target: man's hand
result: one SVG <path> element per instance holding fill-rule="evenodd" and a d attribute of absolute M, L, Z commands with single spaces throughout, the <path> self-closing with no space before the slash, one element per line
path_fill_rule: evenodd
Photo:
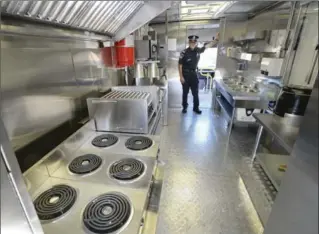
<path fill-rule="evenodd" d="M 220 33 L 218 32 L 216 35 L 216 36 L 215 40 L 219 41 L 219 37 Z"/>
<path fill-rule="evenodd" d="M 184 84 L 185 82 L 185 80 L 181 75 L 180 80 L 181 84 Z"/>

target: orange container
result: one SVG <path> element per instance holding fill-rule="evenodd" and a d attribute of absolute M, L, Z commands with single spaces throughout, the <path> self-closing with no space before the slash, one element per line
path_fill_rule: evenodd
<path fill-rule="evenodd" d="M 126 41 L 127 40 L 123 39 L 119 41 L 116 41 L 115 44 L 116 48 L 118 46 L 125 46 L 126 45 Z"/>
<path fill-rule="evenodd" d="M 117 65 L 117 67 L 121 67 L 130 66 L 134 65 L 135 58 L 135 54 L 134 47 L 126 47 L 118 46 L 120 47 L 116 47 Z"/>
<path fill-rule="evenodd" d="M 105 48 L 101 48 L 100 51 L 102 59 L 103 62 L 106 67 L 115 67 L 117 64 L 117 60 L 116 51 L 114 47 L 103 47 Z"/>
<path fill-rule="evenodd" d="M 134 39 L 134 35 L 129 35 L 129 36 L 121 40 L 114 43 L 115 46 L 111 47 L 105 47 L 100 49 L 101 53 L 101 55 L 104 65 L 108 67 L 115 67 L 120 68 L 128 66 L 133 66 L 135 61 L 135 56 Z"/>
<path fill-rule="evenodd" d="M 135 54 L 134 49 L 135 51 L 134 44 L 134 35 L 130 35 L 125 38 L 119 41 L 115 42 L 116 53 L 117 61 L 117 67 L 123 67 L 130 66 L 134 65 L 135 59 Z"/>

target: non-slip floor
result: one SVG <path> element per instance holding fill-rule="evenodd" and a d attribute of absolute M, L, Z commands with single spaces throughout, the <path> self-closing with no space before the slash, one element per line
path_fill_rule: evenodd
<path fill-rule="evenodd" d="M 181 107 L 182 99 L 182 86 L 178 78 L 168 79 L 168 92 L 169 108 L 179 108 Z M 212 97 L 211 91 L 207 90 L 204 90 L 205 83 L 204 80 L 199 80 L 199 93 L 200 107 L 203 108 L 209 108 L 211 107 Z M 189 109 L 192 109 L 193 105 L 193 97 L 190 89 L 189 93 L 188 98 Z"/>
<path fill-rule="evenodd" d="M 204 109 L 203 114 L 199 116 L 189 112 L 185 115 L 181 114 L 180 109 L 169 109 L 168 126 L 164 127 L 161 134 L 161 153 L 160 158 L 166 162 L 165 173 L 157 227 L 157 234 L 260 234 L 263 230 L 261 223 L 247 192 L 242 177 L 246 173 L 244 163 L 250 158 L 255 136 L 248 128 L 235 128 L 228 144 L 226 140 L 227 136 L 226 122 L 223 117 L 209 109 Z"/>

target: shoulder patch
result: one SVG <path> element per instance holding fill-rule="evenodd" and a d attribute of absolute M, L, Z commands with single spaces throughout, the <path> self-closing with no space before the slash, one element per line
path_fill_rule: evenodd
<path fill-rule="evenodd" d="M 182 59 L 184 57 L 186 50 L 185 48 L 180 54 L 180 57 L 178 58 Z"/>

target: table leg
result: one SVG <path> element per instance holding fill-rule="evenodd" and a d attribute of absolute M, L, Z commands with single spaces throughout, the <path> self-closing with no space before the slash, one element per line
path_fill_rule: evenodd
<path fill-rule="evenodd" d="M 210 76 L 210 82 L 209 89 L 212 90 L 213 86 L 213 78 L 214 77 Z"/>
<path fill-rule="evenodd" d="M 230 137 L 232 130 L 234 122 L 236 108 L 234 107 L 232 111 L 232 114 L 230 122 L 228 128 L 228 135 L 227 142 L 229 142 Z"/>
<path fill-rule="evenodd" d="M 213 89 L 212 94 L 212 109 L 215 110 L 217 109 L 216 103 L 217 101 L 216 100 L 217 92 L 216 94 L 216 89 Z"/>
<path fill-rule="evenodd" d="M 257 152 L 260 142 L 260 141 L 262 134 L 263 130 L 263 126 L 260 125 L 258 129 L 258 130 L 255 143 L 254 150 L 253 148 L 252 163 L 253 163 L 256 157 Z"/>

